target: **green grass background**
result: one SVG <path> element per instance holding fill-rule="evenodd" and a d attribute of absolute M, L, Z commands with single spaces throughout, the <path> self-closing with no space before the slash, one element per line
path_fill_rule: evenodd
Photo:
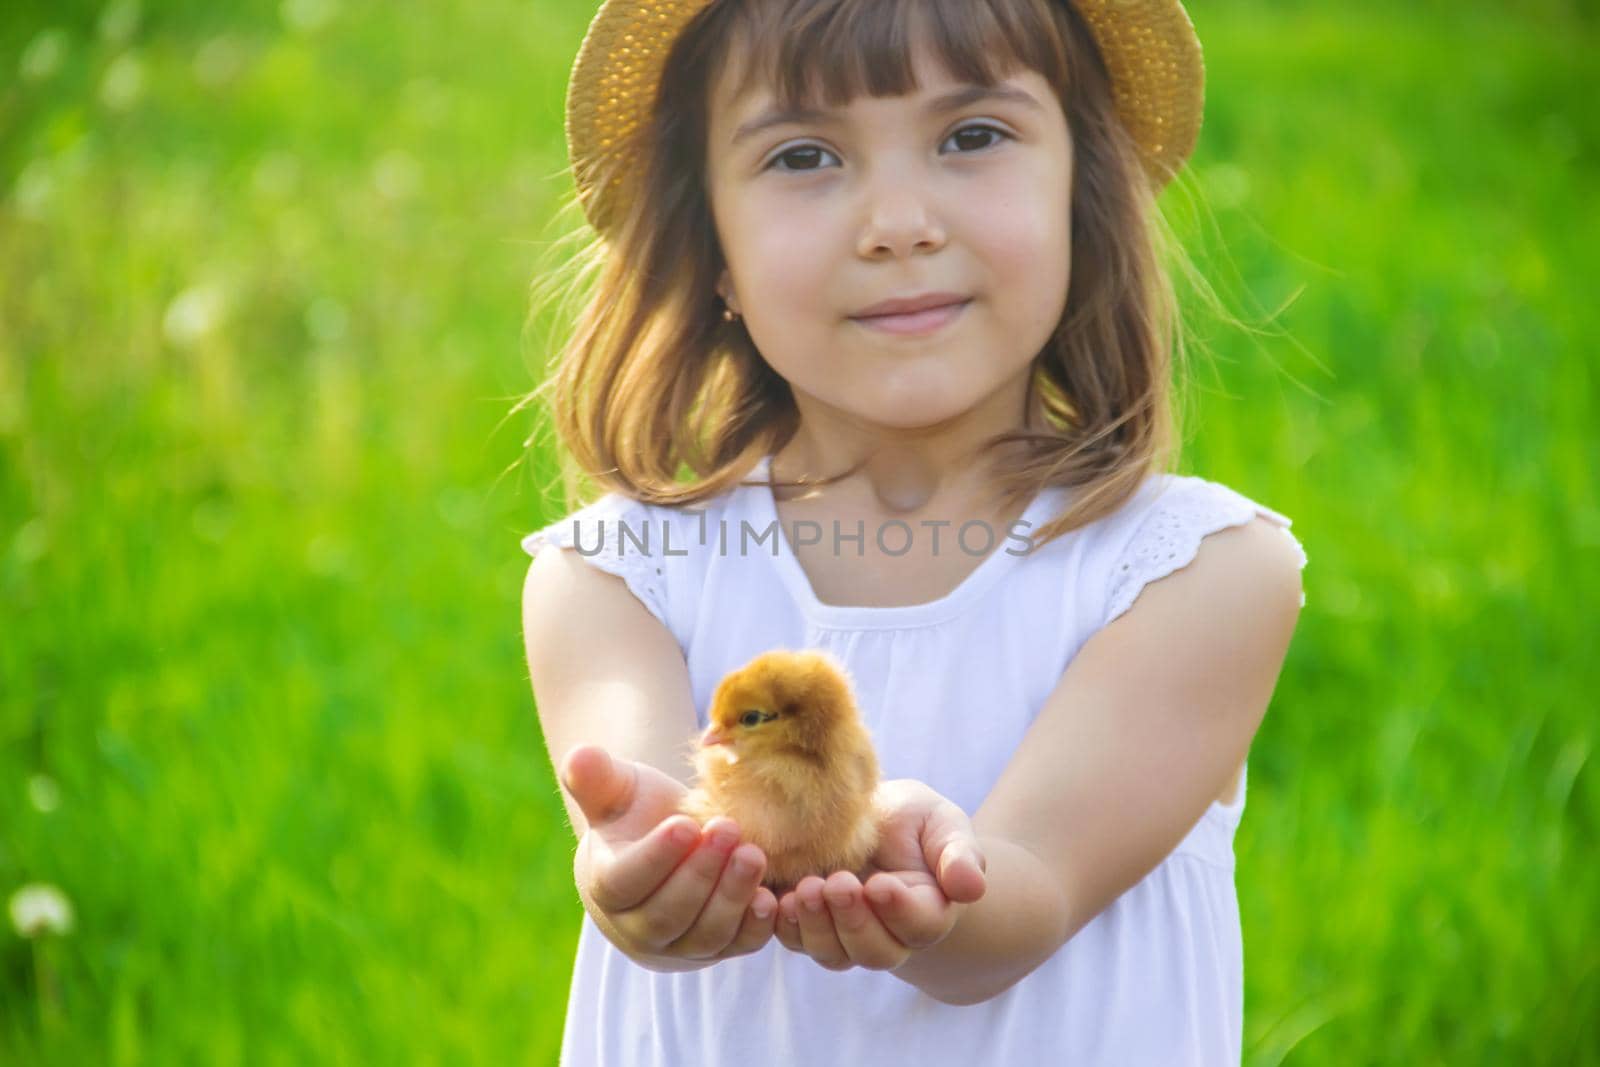
<path fill-rule="evenodd" d="M 520 534 L 561 514 L 548 454 L 524 450 L 536 420 L 512 409 L 543 358 L 523 320 L 568 185 L 559 123 L 566 72 L 593 7 L 588 1 L 119 3 L 22 3 L 0 13 L 0 898 L 29 881 L 57 885 L 76 909 L 73 932 L 32 942 L 0 927 L 0 1063 L 554 1063 L 580 910 L 570 880 L 570 838 L 540 739 L 519 638 Z M 1207 276 L 1263 333 L 1207 326 L 1213 357 L 1198 361 L 1186 467 L 1288 513 L 1308 553 L 1307 608 L 1252 758 L 1249 807 L 1235 843 L 1246 946 L 1246 1064 L 1567 1064 L 1600 1062 L 1600 866 L 1596 859 L 1596 603 L 1600 598 L 1595 269 L 1600 264 L 1598 22 L 1592 4 L 1218 2 L 1190 5 L 1208 52 L 1208 118 L 1191 177 L 1164 201 Z"/>

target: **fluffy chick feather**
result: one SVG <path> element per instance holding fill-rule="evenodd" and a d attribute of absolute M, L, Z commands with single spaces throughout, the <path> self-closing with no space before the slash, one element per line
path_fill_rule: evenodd
<path fill-rule="evenodd" d="M 774 650 L 759 656 L 724 677 L 713 694 L 706 731 L 696 739 L 693 761 L 699 778 L 679 809 L 703 823 L 719 813 L 738 822 L 742 838 L 758 845 L 769 859 L 763 883 L 781 894 L 807 875 L 849 870 L 860 875 L 878 840 L 878 819 L 873 800 L 881 772 L 872 742 L 859 713 L 847 671 L 835 658 L 821 651 Z"/>

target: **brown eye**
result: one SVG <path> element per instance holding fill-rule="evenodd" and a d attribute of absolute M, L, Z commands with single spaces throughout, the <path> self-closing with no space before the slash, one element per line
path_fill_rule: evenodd
<path fill-rule="evenodd" d="M 768 168 L 793 173 L 808 173 L 821 169 L 819 157 L 832 157 L 832 153 L 817 145 L 803 144 L 792 147 L 776 156 L 768 163 Z M 816 163 L 816 166 L 793 166 L 794 162 L 805 163 Z M 778 163 L 786 163 L 780 167 Z"/>
<path fill-rule="evenodd" d="M 957 141 L 971 150 L 982 150 L 993 146 L 1003 140 L 1010 139 L 1010 134 L 992 125 L 984 123 L 975 123 L 962 127 L 951 134 L 946 142 L 976 135 L 980 138 L 979 143 L 974 144 L 971 140 Z M 984 140 L 986 135 L 993 135 L 993 140 Z M 961 154 L 973 154 L 969 151 Z"/>

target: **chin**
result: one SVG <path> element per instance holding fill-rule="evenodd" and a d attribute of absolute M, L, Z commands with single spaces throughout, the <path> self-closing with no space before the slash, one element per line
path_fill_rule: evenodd
<path fill-rule="evenodd" d="M 907 431 L 920 430 L 956 420 L 984 404 L 1004 382 L 979 380 L 968 368 L 954 368 L 941 364 L 941 356 L 929 353 L 929 358 L 903 357 L 896 362 L 865 358 L 858 367 L 840 366 L 834 378 L 811 387 L 802 377 L 790 381 L 798 391 L 859 422 L 888 429 Z"/>
<path fill-rule="evenodd" d="M 935 426 L 955 419 L 972 410 L 979 403 L 979 397 L 952 398 L 947 395 L 931 396 L 920 390 L 912 395 L 891 395 L 868 407 L 858 404 L 847 409 L 859 417 L 876 425 L 897 430 L 916 430 Z"/>

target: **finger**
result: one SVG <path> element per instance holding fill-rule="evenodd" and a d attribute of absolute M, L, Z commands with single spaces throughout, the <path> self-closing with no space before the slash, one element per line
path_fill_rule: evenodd
<path fill-rule="evenodd" d="M 756 845 L 744 844 L 736 847 L 730 855 L 711 896 L 688 930 L 667 948 L 668 954 L 693 959 L 708 959 L 722 954 L 738 934 L 746 915 L 752 906 L 761 875 L 765 868 L 765 856 Z"/>
<path fill-rule="evenodd" d="M 579 744 L 569 751 L 562 764 L 560 775 L 562 783 L 578 805 L 588 825 L 593 828 L 602 827 L 622 817 L 631 805 L 636 793 L 638 778 L 637 769 L 632 760 L 613 758 L 601 745 Z"/>
<path fill-rule="evenodd" d="M 769 888 L 758 887 L 749 907 L 745 909 L 743 920 L 738 933 L 731 944 L 721 952 L 720 959 L 752 953 L 762 948 L 773 935 L 778 912 L 778 903 Z"/>
<path fill-rule="evenodd" d="M 938 872 L 939 884 L 945 895 L 951 901 L 961 903 L 971 903 L 981 899 L 986 890 L 986 862 L 977 847 L 964 844 L 958 844 L 945 849 Z"/>
<path fill-rule="evenodd" d="M 730 820 L 718 818 L 709 823 L 694 851 L 639 905 L 612 917 L 619 929 L 652 952 L 660 953 L 688 931 L 704 909 L 721 877 L 726 861 L 738 842 L 737 826 Z"/>
<path fill-rule="evenodd" d="M 803 953 L 804 947 L 800 937 L 799 918 L 798 912 L 799 902 L 793 891 L 788 891 L 778 901 L 779 911 L 775 925 L 775 935 L 784 946 L 792 951 Z"/>
<path fill-rule="evenodd" d="M 697 823 L 687 815 L 665 819 L 643 838 L 615 851 L 602 837 L 591 831 L 585 833 L 582 846 L 590 850 L 590 874 L 589 897 L 596 906 L 607 912 L 620 912 L 637 906 L 659 889 L 700 840 L 701 830 Z"/>
<path fill-rule="evenodd" d="M 910 887 L 894 875 L 881 872 L 872 876 L 865 887 L 865 897 L 873 911 L 890 935 L 907 948 L 913 950 L 925 949 L 943 939 L 953 924 L 949 906 L 943 900 L 941 891 L 933 885 Z"/>
<path fill-rule="evenodd" d="M 840 942 L 823 895 L 823 880 L 815 875 L 809 875 L 800 882 L 795 891 L 799 901 L 799 924 L 801 941 L 804 952 L 825 968 L 837 971 L 848 969 L 851 963 Z"/>
<path fill-rule="evenodd" d="M 909 951 L 892 936 L 865 901 L 862 887 L 855 875 L 849 872 L 836 872 L 825 881 L 824 894 L 837 936 L 845 953 L 855 965 L 874 970 L 888 970 L 900 965 L 909 955 Z"/>
<path fill-rule="evenodd" d="M 950 900 L 967 903 L 980 899 L 986 888 L 986 861 L 968 816 L 954 803 L 946 801 L 937 805 L 927 820 L 922 836 L 925 863 L 929 871 L 935 872 L 941 887 Z"/>

